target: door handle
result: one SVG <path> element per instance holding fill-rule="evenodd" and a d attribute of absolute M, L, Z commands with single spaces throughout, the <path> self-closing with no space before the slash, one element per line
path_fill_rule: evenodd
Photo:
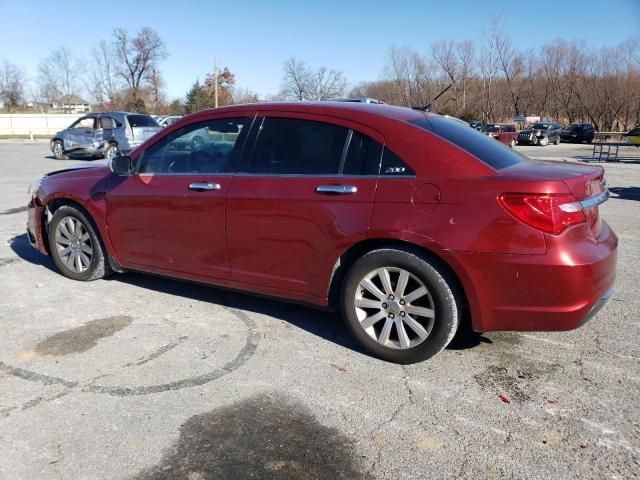
<path fill-rule="evenodd" d="M 189 190 L 201 191 L 220 190 L 221 186 L 217 183 L 193 183 L 189 185 Z"/>
<path fill-rule="evenodd" d="M 352 194 L 357 192 L 357 186 L 341 185 L 322 185 L 315 188 L 316 193 L 328 194 L 339 195 L 348 194 Z"/>

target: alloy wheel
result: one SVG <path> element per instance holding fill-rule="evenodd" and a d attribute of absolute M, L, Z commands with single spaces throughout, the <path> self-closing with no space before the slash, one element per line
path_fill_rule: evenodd
<path fill-rule="evenodd" d="M 61 219 L 56 228 L 55 235 L 55 245 L 60 259 L 66 268 L 75 273 L 82 273 L 89 269 L 93 256 L 93 249 L 90 235 L 87 229 L 79 219 L 71 216 L 68 216 Z"/>
<path fill-rule="evenodd" d="M 423 343 L 431 333 L 435 319 L 435 311 L 433 299 L 428 289 L 420 279 L 405 269 L 394 267 L 382 267 L 371 271 L 360 280 L 354 296 L 354 306 L 356 315 L 361 327 L 373 340 L 386 347 L 396 349 L 409 349 Z"/>

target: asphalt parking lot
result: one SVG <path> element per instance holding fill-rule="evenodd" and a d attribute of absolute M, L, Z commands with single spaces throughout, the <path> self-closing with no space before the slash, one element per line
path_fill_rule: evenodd
<path fill-rule="evenodd" d="M 91 283 L 74 283 L 56 272 L 52 261 L 30 247 L 25 234 L 27 186 L 38 175 L 78 161 L 53 161 L 45 143 L 0 143 L 0 479 L 42 479 L 373 478 L 607 478 L 614 479 L 639 478 L 640 462 L 640 149 L 620 151 L 627 161 L 604 164 L 612 197 L 600 210 L 620 238 L 618 277 L 615 295 L 595 319 L 577 331 L 562 333 L 486 333 L 479 342 L 448 349 L 429 361 L 405 367 L 376 360 L 358 349 L 335 314 L 232 292 L 129 272 Z M 528 156 L 562 161 L 591 156 L 591 146 L 519 147 Z"/>

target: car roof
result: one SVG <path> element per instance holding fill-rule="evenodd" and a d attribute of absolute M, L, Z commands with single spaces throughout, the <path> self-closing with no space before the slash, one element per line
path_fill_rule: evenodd
<path fill-rule="evenodd" d="M 421 119 L 433 114 L 408 108 L 384 104 L 374 104 L 359 102 L 320 101 L 322 102 L 267 102 L 251 104 L 239 104 L 201 111 L 186 117 L 195 118 L 206 117 L 212 114 L 230 112 L 256 111 L 260 113 L 274 112 L 313 113 L 339 117 L 358 117 L 363 120 L 369 117 L 384 117 L 406 122 Z"/>

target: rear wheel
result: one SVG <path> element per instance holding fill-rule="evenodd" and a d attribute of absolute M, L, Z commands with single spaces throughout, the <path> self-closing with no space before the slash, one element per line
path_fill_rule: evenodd
<path fill-rule="evenodd" d="M 538 144 L 541 146 L 545 146 L 548 145 L 549 141 L 548 137 L 543 137 L 538 140 Z"/>
<path fill-rule="evenodd" d="M 560 137 L 558 136 L 554 142 L 554 145 L 559 145 L 560 143 Z"/>
<path fill-rule="evenodd" d="M 104 248 L 93 223 L 81 210 L 73 206 L 65 205 L 56 210 L 49 225 L 49 241 L 50 251 L 55 264 L 62 274 L 75 280 L 90 281 L 105 277 L 110 271 Z"/>
<path fill-rule="evenodd" d="M 444 349 L 455 335 L 459 321 L 459 311 L 452 284 L 433 262 L 413 252 L 397 249 L 383 249 L 368 253 L 358 260 L 347 273 L 343 284 L 341 302 L 343 316 L 350 333 L 371 353 L 385 360 L 404 364 L 418 362 L 429 358 Z"/>
<path fill-rule="evenodd" d="M 510 143 L 510 147 L 513 148 L 515 147 L 516 143 L 515 139 L 512 139 Z"/>
<path fill-rule="evenodd" d="M 52 150 L 54 155 L 56 159 L 60 160 L 64 160 L 69 158 L 67 156 L 64 152 L 64 147 L 62 141 L 58 140 L 57 140 L 55 141 L 54 141 Z"/>

